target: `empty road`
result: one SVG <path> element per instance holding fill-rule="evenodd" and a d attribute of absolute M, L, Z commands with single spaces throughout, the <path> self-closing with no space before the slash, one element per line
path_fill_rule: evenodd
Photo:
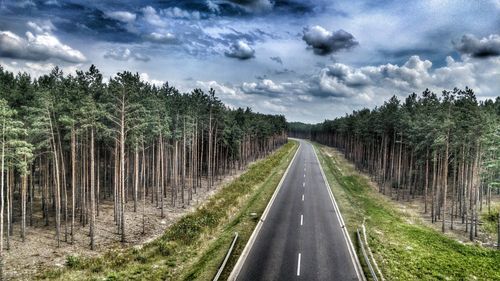
<path fill-rule="evenodd" d="M 248 244 L 248 255 L 243 254 L 230 277 L 240 281 L 277 280 L 339 280 L 343 281 L 354 280 L 362 280 L 356 259 L 350 248 L 331 196 L 323 177 L 318 159 L 311 144 L 300 139 L 301 144 L 293 162 L 290 167 L 262 225 L 253 243 Z"/>

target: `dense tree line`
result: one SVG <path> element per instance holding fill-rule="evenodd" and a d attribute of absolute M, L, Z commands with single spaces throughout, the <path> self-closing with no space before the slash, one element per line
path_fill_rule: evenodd
<path fill-rule="evenodd" d="M 9 248 L 9 238 L 14 234 L 14 222 L 20 226 L 20 235 L 24 240 L 26 227 L 33 225 L 33 214 L 40 212 L 46 225 L 54 225 L 57 244 L 74 242 L 74 229 L 77 224 L 89 227 L 89 246 L 95 248 L 95 222 L 100 213 L 100 206 L 103 201 L 113 202 L 116 231 L 122 241 L 126 241 L 127 227 L 124 212 L 144 212 L 144 206 L 150 203 L 159 209 L 159 216 L 163 217 L 165 205 L 189 205 L 197 190 L 212 188 L 216 180 L 236 169 L 241 169 L 249 162 L 266 155 L 287 141 L 285 117 L 254 113 L 249 109 L 228 109 L 215 95 L 212 89 L 208 94 L 197 88 L 189 93 L 181 93 L 167 83 L 159 87 L 140 80 L 140 75 L 122 71 L 104 84 L 102 74 L 92 65 L 89 70 L 66 76 L 57 67 L 49 74 L 33 79 L 26 73 L 13 74 L 0 68 L 0 163 L 0 237 L 5 238 L 0 240 L 0 257 L 4 248 Z M 127 207 L 126 202 L 133 202 L 133 207 Z M 144 232 L 144 218 L 141 223 Z"/>
<path fill-rule="evenodd" d="M 421 95 L 411 94 L 402 102 L 394 96 L 379 107 L 372 110 L 362 109 L 344 117 L 314 125 L 290 123 L 289 136 L 308 137 L 314 140 L 340 149 L 348 159 L 355 163 L 357 168 L 368 172 L 379 185 L 380 192 L 391 196 L 398 200 L 414 198 L 418 195 L 423 197 L 425 212 L 430 212 L 433 222 L 441 221 L 443 233 L 448 226 L 452 229 L 458 220 L 464 224 L 471 241 L 477 236 L 478 213 L 485 207 L 490 211 L 492 193 L 500 193 L 500 98 L 478 102 L 472 89 L 467 88 L 463 90 L 444 91 L 440 97 L 429 90 L 424 91 Z"/>

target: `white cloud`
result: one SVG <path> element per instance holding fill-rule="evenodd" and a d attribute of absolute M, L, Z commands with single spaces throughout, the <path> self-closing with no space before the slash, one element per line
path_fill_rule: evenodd
<path fill-rule="evenodd" d="M 225 52 L 225 55 L 229 57 L 236 58 L 242 60 L 246 60 L 254 57 L 255 51 L 255 50 L 250 47 L 247 43 L 241 40 L 240 40 L 236 42 L 230 47 L 230 49 Z"/>
<path fill-rule="evenodd" d="M 26 38 L 23 38 L 9 31 L 0 31 L 0 56 L 5 57 L 39 61 L 54 58 L 59 59 L 63 61 L 75 63 L 86 62 L 86 57 L 81 52 L 72 48 L 71 47 L 60 42 L 58 38 L 48 32 L 46 32 L 39 34 L 34 34 L 30 32 L 26 32 Z"/>
<path fill-rule="evenodd" d="M 177 7 L 172 7 L 165 9 L 161 10 L 160 14 L 170 18 L 181 19 L 195 20 L 199 20 L 201 17 L 201 15 L 199 11 L 195 11 L 191 12 L 181 9 Z"/>
<path fill-rule="evenodd" d="M 14 61 L 8 62 L 0 60 L 0 65 L 6 70 L 15 73 L 21 72 L 24 73 L 29 73 L 33 77 L 38 77 L 42 75 L 49 74 L 56 65 L 54 63 L 30 62 L 18 63 L 20 62 Z M 82 65 L 80 64 L 76 64 L 68 66 L 58 66 L 63 72 L 65 74 L 70 74 L 74 75 L 77 70 L 81 69 Z"/>
<path fill-rule="evenodd" d="M 241 87 L 243 91 L 243 92 L 247 93 L 256 94 L 273 95 L 282 93 L 285 89 L 283 85 L 277 84 L 271 80 L 269 79 L 262 79 L 264 80 L 257 82 L 259 83 L 252 82 L 250 83 L 244 82 Z"/>
<path fill-rule="evenodd" d="M 145 7 L 141 9 L 145 21 L 154 26 L 159 27 L 166 27 L 167 23 L 163 20 L 154 8 L 150 6 Z"/>
<path fill-rule="evenodd" d="M 153 32 L 148 35 L 145 37 L 149 40 L 153 42 L 164 43 L 177 43 L 178 41 L 175 35 L 169 32 Z"/>
<path fill-rule="evenodd" d="M 151 84 L 158 86 L 161 86 L 166 82 L 162 80 L 153 79 L 150 77 L 148 73 L 140 73 L 139 75 L 142 80 Z"/>
<path fill-rule="evenodd" d="M 287 112 L 288 112 L 288 108 L 280 104 L 279 105 L 280 101 L 279 99 L 277 100 L 264 100 L 262 103 L 262 107 L 268 111 L 271 111 L 272 113 L 279 114 L 283 114 Z"/>
<path fill-rule="evenodd" d="M 213 81 L 196 81 L 196 86 L 202 89 L 207 91 L 211 88 L 215 90 L 218 96 L 222 96 L 226 98 L 237 100 L 242 100 L 245 98 L 243 93 L 238 89 L 234 87 L 231 85 L 225 85 L 212 80 Z"/>
<path fill-rule="evenodd" d="M 209 10 L 216 13 L 220 13 L 220 10 L 219 5 L 212 0 L 207 0 L 206 3 L 207 6 Z"/>
<path fill-rule="evenodd" d="M 135 15 L 137 14 L 126 11 L 113 11 L 111 12 L 107 12 L 105 15 L 110 18 L 113 19 L 126 23 L 130 23 L 135 21 L 137 16 Z"/>
<path fill-rule="evenodd" d="M 109 50 L 104 54 L 104 58 L 107 58 L 122 61 L 127 61 L 131 59 L 133 59 L 137 61 L 141 61 L 146 62 L 150 60 L 151 59 L 147 56 L 140 53 L 131 51 L 129 48 L 114 48 Z"/>
<path fill-rule="evenodd" d="M 320 26 L 316 25 L 316 26 L 304 28 L 303 33 L 302 39 L 313 49 L 315 54 L 320 55 L 327 55 L 342 50 L 349 49 L 359 44 L 355 39 L 353 35 L 343 30 L 339 30 L 334 32 L 331 32 Z"/>
<path fill-rule="evenodd" d="M 42 21 L 38 23 L 32 22 L 33 21 L 28 21 L 27 26 L 35 32 L 38 33 L 52 32 L 53 31 L 56 29 L 55 27 L 50 20 L 45 20 L 47 21 Z"/>

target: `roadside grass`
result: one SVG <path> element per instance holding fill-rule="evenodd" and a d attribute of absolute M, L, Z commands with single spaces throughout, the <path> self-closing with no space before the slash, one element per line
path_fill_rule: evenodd
<path fill-rule="evenodd" d="M 268 157 L 251 165 L 246 172 L 224 187 L 195 211 L 184 216 L 170 227 L 166 231 L 162 236 L 142 247 L 133 247 L 123 250 L 111 250 L 98 257 L 90 257 L 68 256 L 65 267 L 61 269 L 49 269 L 35 277 L 38 279 L 75 280 L 211 280 L 217 271 L 232 240 L 235 231 L 239 232 L 239 239 L 234 249 L 221 280 L 225 280 L 229 274 L 238 257 L 281 178 L 298 146 L 298 142 L 290 141 Z M 256 213 L 256 216 L 250 216 L 249 213 Z"/>
<path fill-rule="evenodd" d="M 398 210 L 396 204 L 377 192 L 370 184 L 368 177 L 362 175 L 336 150 L 318 144 L 314 144 L 328 180 L 345 220 L 352 239 L 354 242 L 356 229 L 360 227 L 364 220 L 367 230 L 368 242 L 375 258 L 386 280 L 500 280 L 500 251 L 485 248 L 472 244 L 462 244 L 426 226 Z M 362 256 L 358 248 L 358 256 Z"/>

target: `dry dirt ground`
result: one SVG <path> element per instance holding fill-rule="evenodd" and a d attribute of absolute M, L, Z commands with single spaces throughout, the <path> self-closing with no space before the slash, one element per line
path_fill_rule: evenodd
<path fill-rule="evenodd" d="M 393 195 L 392 197 L 392 202 L 394 202 L 400 212 L 404 214 L 409 224 L 418 223 L 422 223 L 440 232 L 442 228 L 442 220 L 432 223 L 430 209 L 431 204 L 429 199 L 428 206 L 428 212 L 424 213 L 424 201 L 422 196 L 417 196 L 413 199 L 408 200 L 406 199 L 397 201 Z M 465 231 L 465 223 L 462 224 L 461 218 L 454 218 L 453 230 L 449 229 L 451 225 L 449 212 L 447 215 L 445 225 L 446 230 L 445 235 L 462 243 L 472 243 L 469 239 L 469 233 Z M 486 232 L 481 229 L 481 221 L 478 230 L 478 235 L 473 242 L 486 247 L 496 247 L 497 236 Z M 371 180 L 368 174 L 355 168 L 354 165 L 344 158 L 343 154 L 329 147 L 326 151 L 328 156 L 332 157 L 334 153 L 337 157 L 341 157 L 349 165 L 351 169 L 355 169 L 367 179 L 373 189 L 378 192 L 379 188 L 378 184 Z M 500 204 L 500 195 L 492 195 L 492 204 Z M 483 202 L 483 210 L 487 210 L 487 205 Z M 448 204 L 451 204 L 451 198 L 448 198 Z M 386 195 L 387 199 L 392 196 Z"/>
<path fill-rule="evenodd" d="M 145 234 L 142 234 L 142 203 L 138 203 L 138 209 L 136 213 L 133 212 L 133 201 L 128 201 L 125 214 L 126 220 L 126 243 L 121 243 L 114 220 L 112 199 L 100 201 L 100 215 L 96 218 L 95 251 L 90 250 L 89 226 L 82 227 L 77 216 L 75 220 L 75 231 L 74 244 L 65 242 L 64 225 L 61 226 L 61 241 L 59 249 L 55 238 L 55 222 L 50 220 L 50 226 L 44 226 L 39 205 L 35 207 L 33 218 L 33 226 L 29 226 L 29 221 L 27 217 L 26 241 L 22 242 L 20 236 L 20 221 L 14 222 L 13 235 L 10 239 L 10 249 L 4 252 L 5 256 L 4 276 L 6 280 L 31 280 L 35 273 L 43 268 L 57 266 L 63 267 L 68 255 L 92 256 L 97 255 L 109 249 L 125 247 L 135 245 L 140 245 L 160 236 L 169 226 L 183 215 L 194 210 L 220 188 L 241 174 L 244 170 L 234 172 L 232 176 L 227 176 L 222 180 L 215 183 L 211 190 L 206 189 L 206 183 L 202 183 L 203 188 L 199 189 L 197 194 L 193 194 L 191 205 L 183 207 L 180 203 L 176 207 L 170 206 L 168 198 L 165 202 L 165 217 L 161 218 L 159 209 L 147 199 L 145 211 L 146 215 Z M 70 223 L 68 221 L 68 241 L 70 241 L 69 233 Z"/>

